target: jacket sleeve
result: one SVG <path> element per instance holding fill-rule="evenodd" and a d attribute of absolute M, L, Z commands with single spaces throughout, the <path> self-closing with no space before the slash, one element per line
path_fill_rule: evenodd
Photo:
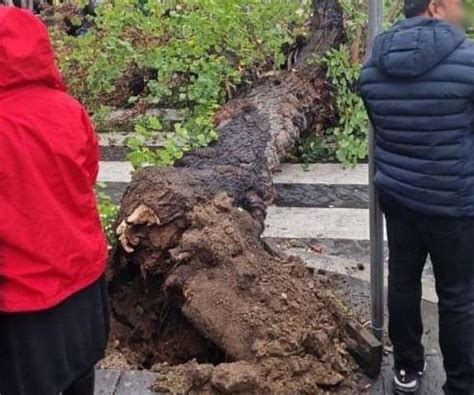
<path fill-rule="evenodd" d="M 361 73 L 358 80 L 357 86 L 359 93 L 364 105 L 368 115 L 369 119 L 373 125 L 373 118 L 369 104 L 367 98 L 367 88 L 366 84 L 367 82 L 368 76 L 374 66 L 374 64 L 371 56 L 368 56 L 362 68 Z"/>
<path fill-rule="evenodd" d="M 88 137 L 87 152 L 87 158 L 85 164 L 86 171 L 88 172 L 91 186 L 95 186 L 98 177 L 99 167 L 99 144 L 97 135 L 90 119 L 84 109 L 83 116 L 83 126 Z"/>

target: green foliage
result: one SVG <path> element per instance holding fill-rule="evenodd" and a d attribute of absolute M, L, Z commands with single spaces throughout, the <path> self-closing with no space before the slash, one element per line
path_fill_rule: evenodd
<path fill-rule="evenodd" d="M 331 143 L 328 140 L 330 139 L 321 138 L 321 135 L 312 134 L 306 138 L 301 141 L 297 146 L 296 150 L 296 154 L 305 167 L 311 163 L 332 162 L 336 160 L 336 158 L 334 154 L 334 150 Z"/>
<path fill-rule="evenodd" d="M 313 161 L 337 161 L 350 166 L 366 159 L 368 154 L 367 134 L 368 120 L 363 103 L 356 88 L 366 50 L 368 14 L 367 0 L 339 0 L 344 12 L 344 19 L 347 41 L 344 45 L 329 51 L 320 59 L 313 60 L 316 64 L 326 66 L 327 76 L 333 91 L 333 112 L 337 119 L 322 132 L 311 136 L 299 145 L 297 154 L 302 161 L 306 163 Z M 393 23 L 400 17 L 403 0 L 385 0 L 385 22 L 387 26 Z"/>
<path fill-rule="evenodd" d="M 98 206 L 103 229 L 107 237 L 109 245 L 113 245 L 116 239 L 114 229 L 114 224 L 116 220 L 118 213 L 118 207 L 104 191 L 104 185 L 98 185 L 96 189 L 96 194 L 98 202 Z"/>
<path fill-rule="evenodd" d="M 348 165 L 352 165 L 367 157 L 368 149 L 367 140 L 368 118 L 362 100 L 354 88 L 355 83 L 359 77 L 361 68 L 360 64 L 351 62 L 350 53 L 347 47 L 341 46 L 340 48 L 330 50 L 322 61 L 326 65 L 328 78 L 336 92 L 334 109 L 338 119 L 337 125 L 328 130 L 329 135 L 333 142 L 336 158 L 342 163 Z"/>
<path fill-rule="evenodd" d="M 468 17 L 467 26 L 466 26 L 469 37 L 472 39 L 474 38 L 474 0 L 465 0 L 465 4 L 467 8 L 468 12 Z"/>
<path fill-rule="evenodd" d="M 293 41 L 294 34 L 300 32 L 306 18 L 308 0 L 287 1 L 283 0 L 197 0 L 153 1 L 117 0 L 99 8 L 93 21 L 95 27 L 82 37 L 70 37 L 55 31 L 55 42 L 59 52 L 60 66 L 73 93 L 94 113 L 99 109 L 102 118 L 105 110 L 126 105 L 134 108 L 159 107 L 170 107 L 183 110 L 186 119 L 178 123 L 152 118 L 142 118 L 134 125 L 135 137 L 129 140 L 130 158 L 135 166 L 154 164 L 169 165 L 189 150 L 208 145 L 217 138 L 214 123 L 215 112 L 235 91 L 237 87 L 251 83 L 260 73 L 281 67 L 287 61 L 282 48 Z M 156 151 L 145 147 L 146 142 L 158 133 L 173 132 L 164 148 Z M 129 85 L 136 78 L 146 85 L 141 92 L 132 95 Z M 98 128 L 108 127 L 105 121 Z"/>
<path fill-rule="evenodd" d="M 344 22 L 346 33 L 348 37 L 348 41 L 353 42 L 357 35 L 359 30 L 364 27 L 367 23 L 368 19 L 367 0 L 340 0 L 341 6 L 344 12 L 345 20 Z"/>
<path fill-rule="evenodd" d="M 366 158 L 368 153 L 367 138 L 367 130 L 368 122 L 366 112 L 362 101 L 355 87 L 361 71 L 361 61 L 363 57 L 367 16 L 367 8 L 365 0 L 341 0 L 340 4 L 343 8 L 345 17 L 345 26 L 347 37 L 347 43 L 339 47 L 330 50 L 321 58 L 311 60 L 315 66 L 325 66 L 327 77 L 333 92 L 333 106 L 332 111 L 335 115 L 336 121 L 322 132 L 311 136 L 298 147 L 300 160 L 304 162 L 317 161 L 336 160 L 346 165 L 353 165 Z"/>

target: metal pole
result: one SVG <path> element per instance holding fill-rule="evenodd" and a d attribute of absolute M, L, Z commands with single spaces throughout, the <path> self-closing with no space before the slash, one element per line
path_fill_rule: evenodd
<path fill-rule="evenodd" d="M 384 328 L 384 238 L 383 217 L 374 183 L 374 177 L 376 172 L 374 158 L 375 143 L 374 128 L 369 124 L 368 142 L 369 146 L 369 183 L 370 205 L 370 257 L 371 279 L 372 322 L 372 328 L 374 333 L 379 340 L 383 342 Z M 370 49 L 373 39 L 383 30 L 383 0 L 369 0 L 369 32 L 368 36 Z"/>

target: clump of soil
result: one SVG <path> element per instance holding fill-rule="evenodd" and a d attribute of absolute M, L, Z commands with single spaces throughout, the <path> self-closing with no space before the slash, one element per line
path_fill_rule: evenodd
<path fill-rule="evenodd" d="M 319 364 L 308 356 L 293 356 L 285 358 L 269 358 L 259 363 L 242 361 L 230 363 L 224 363 L 217 366 L 199 364 L 195 361 L 177 366 L 157 365 L 153 370 L 159 373 L 159 378 L 154 384 L 151 389 L 159 393 L 192 394 L 290 394 L 326 394 L 336 392 L 340 394 L 362 394 L 365 390 L 365 386 L 362 381 L 358 383 L 345 380 L 340 374 L 328 370 L 323 364 Z"/>
<path fill-rule="evenodd" d="M 326 285 L 317 282 L 299 259 L 282 259 L 268 252 L 260 241 L 261 225 L 246 211 L 235 206 L 225 193 L 175 213 L 170 222 L 163 224 L 159 210 L 147 210 L 143 204 L 130 213 L 121 242 L 136 241 L 127 265 L 117 265 L 113 282 L 113 308 L 118 324 L 114 327 L 110 355 L 121 354 L 132 368 L 152 368 L 162 374 L 154 389 L 175 393 L 300 393 L 315 394 L 332 392 L 341 393 L 361 393 L 358 370 L 347 349 L 344 313 Z M 163 245 L 163 238 L 144 237 L 155 234 L 162 228 L 168 228 L 175 223 L 173 237 L 168 238 L 170 245 Z M 164 249 L 168 249 L 168 257 L 164 260 Z"/>

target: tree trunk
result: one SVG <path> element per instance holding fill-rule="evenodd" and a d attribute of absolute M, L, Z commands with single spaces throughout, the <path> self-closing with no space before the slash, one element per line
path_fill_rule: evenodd
<path fill-rule="evenodd" d="M 124 343 L 141 355 L 148 355 L 148 365 L 165 361 L 175 364 L 193 359 L 220 365 L 216 367 L 192 363 L 177 368 L 166 368 L 166 377 L 178 374 L 187 389 L 230 391 L 237 388 L 245 392 L 259 391 L 263 393 L 320 393 L 334 386 L 340 392 L 354 393 L 353 364 L 345 351 L 342 315 L 327 287 L 314 280 L 300 260 L 279 257 L 261 241 L 266 208 L 273 200 L 272 173 L 303 133 L 326 121 L 329 115 L 329 90 L 322 70 L 307 60 L 312 56 L 320 55 L 343 40 L 342 10 L 336 0 L 314 0 L 315 11 L 310 38 L 294 69 L 278 78 L 258 85 L 244 98 L 230 101 L 217 116 L 219 139 L 215 145 L 188 154 L 174 168 L 151 168 L 137 173 L 123 198 L 118 230 L 120 242 L 113 259 L 111 270 L 114 316 L 130 331 Z M 177 391 L 167 378 L 157 386 Z"/>

